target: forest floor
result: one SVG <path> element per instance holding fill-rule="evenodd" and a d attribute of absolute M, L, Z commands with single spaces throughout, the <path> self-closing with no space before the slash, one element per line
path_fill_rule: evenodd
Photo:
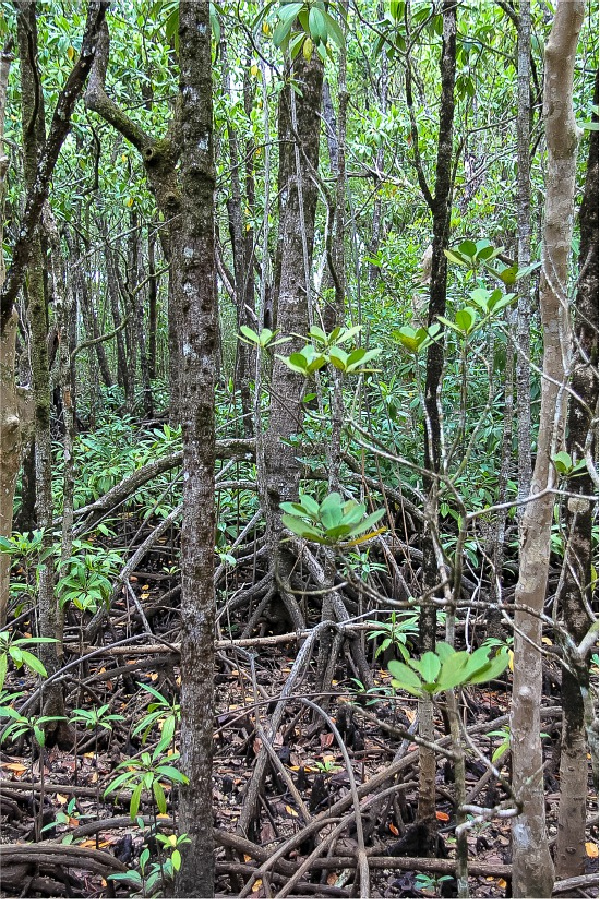
<path fill-rule="evenodd" d="M 334 732 L 324 719 L 316 720 L 301 698 L 311 699 L 311 670 L 288 700 L 273 743 L 274 759 L 267 766 L 259 798 L 259 811 L 243 839 L 237 830 L 248 782 L 262 742 L 256 720 L 267 733 L 272 712 L 286 684 L 300 644 L 295 635 L 271 634 L 263 621 L 262 634 L 247 641 L 219 639 L 217 652 L 214 793 L 217 888 L 219 895 L 238 895 L 250 878 L 283 844 L 291 844 L 270 873 L 256 872 L 249 893 L 257 897 L 276 895 L 321 841 L 322 851 L 289 895 L 356 896 L 355 875 L 359 840 L 352 818 L 351 776 L 363 801 L 363 834 L 374 897 L 456 896 L 454 878 L 455 818 L 453 762 L 437 757 L 437 839 L 432 851 L 417 815 L 419 749 L 403 737 L 417 718 L 417 700 L 393 690 L 390 675 L 364 632 L 365 650 L 372 659 L 376 692 L 365 693 L 351 677 L 341 654 L 330 700 L 323 704 L 347 747 L 350 772 Z M 144 789 L 135 821 L 129 816 L 132 790 L 125 784 L 105 797 L 105 790 L 124 769 L 116 766 L 154 754 L 169 712 L 165 711 L 145 729 L 138 726 L 151 712 L 156 690 L 175 709 L 179 690 L 175 577 L 165 576 L 165 555 L 156 548 L 130 580 L 139 604 L 145 609 L 155 637 L 143 633 L 139 612 L 123 598 L 114 603 L 105 647 L 84 645 L 79 623 L 66 617 L 64 664 L 74 662 L 64 679 L 65 715 L 77 708 L 90 713 L 108 705 L 104 713 L 122 716 L 103 729 L 71 725 L 56 745 L 50 735 L 42 760 L 28 739 L 5 741 L 0 752 L 1 896 L 97 896 L 152 895 L 150 876 L 165 877 L 164 894 L 171 892 L 167 860 L 173 845 L 157 842 L 155 835 L 176 833 L 177 784 L 163 781 L 167 807 L 161 814 L 151 791 Z M 510 670 L 496 682 L 463 690 L 463 721 L 475 748 L 467 760 L 467 803 L 491 809 L 506 797 L 502 784 L 475 753 L 489 758 L 502 745 L 510 711 Z M 472 896 L 511 896 L 510 820 L 496 818 L 472 827 L 468 837 Z M 543 735 L 547 813 L 550 836 L 555 837 L 559 794 L 560 727 L 560 665 L 550 657 L 544 662 Z M 598 799 L 589 785 L 588 876 L 598 871 Z M 9 670 L 5 686 L 30 698 L 38 686 L 34 676 L 23 668 Z M 562 895 L 596 895 L 596 882 L 591 878 Z M 441 741 L 449 731 L 438 708 L 435 737 Z M 396 789 L 373 802 L 372 784 Z M 496 761 L 501 773 L 509 775 L 510 752 Z M 326 838 L 344 818 L 348 822 L 333 843 Z M 177 743 L 177 730 L 159 759 L 166 759 Z M 138 882 L 108 877 L 133 870 Z M 399 765 L 395 780 L 382 780 L 391 764 Z M 26 638 L 31 626 L 25 615 L 18 626 Z M 321 823 L 317 838 L 310 828 L 318 818 Z M 140 857 L 145 858 L 143 877 L 140 881 Z M 222 632 L 231 633 L 234 615 Z"/>

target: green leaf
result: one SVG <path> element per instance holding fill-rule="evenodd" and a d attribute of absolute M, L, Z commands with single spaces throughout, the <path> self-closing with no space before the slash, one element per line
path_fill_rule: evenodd
<path fill-rule="evenodd" d="M 179 872 L 181 865 L 181 855 L 179 849 L 174 849 L 171 855 L 171 862 L 174 870 Z"/>
<path fill-rule="evenodd" d="M 327 29 L 324 17 L 322 11 L 315 6 L 311 6 L 309 14 L 309 28 L 311 36 L 316 44 L 327 42 Z"/>
<path fill-rule="evenodd" d="M 457 311 L 455 317 L 456 324 L 461 331 L 468 333 L 471 329 L 475 320 L 475 315 L 473 310 L 469 309 L 469 307 L 466 307 Z"/>
<path fill-rule="evenodd" d="M 342 30 L 334 18 L 326 12 L 322 12 L 327 26 L 327 32 L 340 49 L 344 46 L 344 35 Z"/>
<path fill-rule="evenodd" d="M 112 881 L 120 881 L 129 882 L 136 886 L 142 886 L 142 878 L 140 872 L 133 870 L 126 872 L 121 872 L 108 875 L 108 879 Z"/>
<path fill-rule="evenodd" d="M 166 764 L 157 765 L 156 771 L 173 782 L 180 783 L 187 783 L 187 777 L 180 772 L 173 766 Z"/>
<path fill-rule="evenodd" d="M 0 655 L 0 690 L 2 690 L 8 666 L 8 656 L 4 653 Z"/>
<path fill-rule="evenodd" d="M 444 249 L 444 253 L 446 257 L 449 261 L 464 267 L 468 264 L 465 259 L 461 256 L 450 250 Z"/>
<path fill-rule="evenodd" d="M 508 650 L 505 647 L 493 656 L 488 665 L 473 676 L 469 677 L 468 683 L 472 684 L 483 683 L 496 678 L 503 674 L 507 667 L 509 662 Z"/>
<path fill-rule="evenodd" d="M 349 356 L 350 355 L 339 347 L 335 346 L 329 350 L 329 357 L 331 362 L 337 370 L 345 371 L 348 363 Z"/>
<path fill-rule="evenodd" d="M 492 763 L 494 764 L 509 750 L 510 746 L 509 740 L 505 740 L 500 746 L 495 749 L 492 755 Z"/>
<path fill-rule="evenodd" d="M 260 340 L 259 335 L 253 330 L 247 326 L 243 325 L 240 327 L 240 331 L 243 336 L 247 338 L 247 340 L 255 344 L 259 344 Z"/>
<path fill-rule="evenodd" d="M 314 498 L 307 494 L 302 494 L 300 497 L 300 504 L 312 517 L 318 516 L 319 510 L 319 505 Z"/>
<path fill-rule="evenodd" d="M 471 259 L 477 255 L 477 245 L 473 241 L 467 240 L 459 245 L 458 249 L 459 253 Z"/>
<path fill-rule="evenodd" d="M 466 652 L 453 652 L 453 654 L 447 656 L 442 663 L 440 672 L 436 681 L 436 691 L 442 692 L 453 688 L 464 682 L 465 674 L 465 669 L 470 655 Z"/>
<path fill-rule="evenodd" d="M 22 651 L 22 660 L 25 665 L 42 677 L 47 677 L 47 671 L 45 667 L 37 657 L 31 653 L 26 651 Z"/>
<path fill-rule="evenodd" d="M 130 816 L 132 821 L 134 821 L 140 806 L 142 793 L 143 789 L 143 783 L 139 783 L 135 788 L 132 794 L 130 802 Z"/>
<path fill-rule="evenodd" d="M 423 691 L 421 681 L 417 674 L 406 665 L 396 661 L 391 661 L 388 665 L 388 669 L 395 681 L 394 686 L 421 698 Z"/>
<path fill-rule="evenodd" d="M 294 20 L 302 8 L 303 3 L 293 3 L 282 8 L 278 14 L 280 20 L 274 31 L 273 40 L 276 46 L 280 46 L 287 37 Z"/>
<path fill-rule="evenodd" d="M 293 371 L 306 377 L 308 374 L 308 367 L 306 357 L 298 353 L 294 353 L 289 357 L 285 357 L 277 354 L 277 358 Z M 292 361 L 293 358 L 297 361 Z"/>
<path fill-rule="evenodd" d="M 282 517 L 282 522 L 287 529 L 298 536 L 321 543 L 323 536 L 322 532 L 300 519 L 285 513 Z"/>
<path fill-rule="evenodd" d="M 512 286 L 516 282 L 517 278 L 517 266 L 516 264 L 510 267 L 506 267 L 502 270 L 497 273 L 499 277 L 506 286 Z"/>
<path fill-rule="evenodd" d="M 432 685 L 435 681 L 441 669 L 441 661 L 438 655 L 433 652 L 426 652 L 421 659 L 421 674 L 425 682 Z"/>
<path fill-rule="evenodd" d="M 564 451 L 562 451 L 552 456 L 552 461 L 556 469 L 559 474 L 567 474 L 573 467 L 573 463 L 571 455 Z"/>
<path fill-rule="evenodd" d="M 153 784 L 153 790 L 156 803 L 159 813 L 164 814 L 166 813 L 167 805 L 166 796 L 163 788 L 161 784 L 158 780 L 155 780 Z"/>

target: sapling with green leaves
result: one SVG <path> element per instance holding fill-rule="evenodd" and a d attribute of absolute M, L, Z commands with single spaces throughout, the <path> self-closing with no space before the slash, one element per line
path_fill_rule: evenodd
<path fill-rule="evenodd" d="M 145 743 L 151 730 L 157 725 L 160 730 L 160 739 L 156 747 L 158 751 L 166 751 L 171 743 L 173 751 L 175 751 L 175 730 L 181 719 L 181 709 L 179 701 L 174 698 L 170 701 L 161 693 L 153 687 L 139 682 L 141 688 L 155 697 L 156 701 L 149 704 L 147 713 L 133 731 L 133 736 L 142 733 L 142 742 Z"/>
<path fill-rule="evenodd" d="M 173 834 L 167 835 L 156 833 L 155 837 L 160 846 L 170 853 L 166 858 L 149 864 L 150 856 L 149 848 L 145 847 L 140 856 L 140 871 L 134 870 L 109 875 L 108 879 L 117 882 L 128 883 L 140 889 L 132 895 L 146 897 L 157 895 L 156 890 L 160 880 L 164 891 L 166 881 L 173 881 L 181 865 L 181 848 L 191 842 L 187 834 L 177 835 Z"/>
<path fill-rule="evenodd" d="M 34 715 L 28 716 L 20 713 L 10 705 L 1 705 L 0 710 L 0 719 L 8 717 L 11 721 L 3 732 L 0 742 L 13 741 L 31 734 L 34 745 L 37 745 L 40 760 L 39 769 L 39 803 L 36 814 L 34 810 L 36 843 L 40 838 L 41 830 L 43 826 L 43 815 L 45 792 L 45 775 L 44 750 L 46 743 L 46 735 L 45 728 L 48 724 L 66 720 L 66 716 L 56 715 Z M 36 810 L 36 798 L 34 784 L 34 752 L 31 756 L 32 807 Z M 19 693 L 3 697 L 4 700 L 13 701 Z"/>
<path fill-rule="evenodd" d="M 435 652 L 426 652 L 418 659 L 409 658 L 406 664 L 393 660 L 388 665 L 388 669 L 393 678 L 392 684 L 396 689 L 406 691 L 419 698 L 440 694 L 460 686 L 474 685 L 487 682 L 500 676 L 509 665 L 509 656 L 507 647 L 498 648 L 484 645 L 472 653 L 464 651 L 458 652 L 446 642 L 437 642 Z"/>
<path fill-rule="evenodd" d="M 109 784 L 104 793 L 105 797 L 120 789 L 131 789 L 130 811 L 131 821 L 135 820 L 144 792 L 150 792 L 155 825 L 157 812 L 165 815 L 167 808 L 167 801 L 163 783 L 172 784 L 187 784 L 188 778 L 171 763 L 178 760 L 179 754 L 175 753 L 165 757 L 163 751 L 156 748 L 152 754 L 148 752 L 142 752 L 140 757 L 126 760 L 117 766 L 117 770 L 126 769 Z"/>

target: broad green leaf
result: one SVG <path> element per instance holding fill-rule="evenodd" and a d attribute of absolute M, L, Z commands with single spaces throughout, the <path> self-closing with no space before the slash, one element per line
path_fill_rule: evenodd
<path fill-rule="evenodd" d="M 470 258 L 474 258 L 477 254 L 477 245 L 473 241 L 467 240 L 461 243 L 458 248 L 459 253 Z"/>
<path fill-rule="evenodd" d="M 342 30 L 334 18 L 328 12 L 322 12 L 326 23 L 328 36 L 329 35 L 341 50 L 344 44 L 344 35 Z"/>
<path fill-rule="evenodd" d="M 552 456 L 552 461 L 556 469 L 559 474 L 564 474 L 570 471 L 573 466 L 573 461 L 571 455 L 564 451 L 562 451 Z"/>
<path fill-rule="evenodd" d="M 171 862 L 173 867 L 175 871 L 179 871 L 181 866 L 181 855 L 179 849 L 174 849 L 171 855 Z"/>
<path fill-rule="evenodd" d="M 397 661 L 391 661 L 388 665 L 388 669 L 394 680 L 398 688 L 419 697 L 423 696 L 423 691 L 421 681 L 417 674 L 406 665 Z"/>
<path fill-rule="evenodd" d="M 322 533 L 314 527 L 300 519 L 288 514 L 282 514 L 282 522 L 287 529 L 298 536 L 308 539 L 318 541 L 322 538 Z"/>
<path fill-rule="evenodd" d="M 426 652 L 421 659 L 421 674 L 425 682 L 429 684 L 433 684 L 437 677 L 441 668 L 441 661 L 438 655 L 433 652 Z"/>
<path fill-rule="evenodd" d="M 468 652 L 455 652 L 451 655 L 449 655 L 443 660 L 440 672 L 436 681 L 436 691 L 445 691 L 453 688 L 464 682 L 465 670 L 469 657 Z"/>
<path fill-rule="evenodd" d="M 254 344 L 259 344 L 260 340 L 259 335 L 253 330 L 247 326 L 243 325 L 239 327 L 241 334 Z"/>
<path fill-rule="evenodd" d="M 312 37 L 316 44 L 327 42 L 327 29 L 325 20 L 322 11 L 315 6 L 311 6 L 309 14 L 309 29 Z"/>
<path fill-rule="evenodd" d="M 466 266 L 467 264 L 466 260 L 461 256 L 450 250 L 444 249 L 444 253 L 447 259 L 452 262 L 461 266 Z"/>
<path fill-rule="evenodd" d="M 341 523 L 343 513 L 342 510 L 342 501 L 340 495 L 335 492 L 325 497 L 320 506 L 320 516 L 324 526 L 328 529 L 335 527 Z"/>
<path fill-rule="evenodd" d="M 498 677 L 506 670 L 509 662 L 508 650 L 504 648 L 494 655 L 487 666 L 486 666 L 476 674 L 470 677 L 468 681 L 471 684 L 483 683 Z"/>
<path fill-rule="evenodd" d="M 474 311 L 466 307 L 457 311 L 455 318 L 456 324 L 461 331 L 468 333 L 471 329 L 475 320 L 475 316 Z"/>
<path fill-rule="evenodd" d="M 451 645 L 443 641 L 436 642 L 436 653 L 439 657 L 442 663 L 450 656 L 454 654 L 455 650 Z"/>

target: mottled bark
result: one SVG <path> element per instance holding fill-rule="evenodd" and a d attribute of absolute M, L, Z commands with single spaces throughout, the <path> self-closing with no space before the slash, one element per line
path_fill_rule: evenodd
<path fill-rule="evenodd" d="M 599 232 L 598 215 L 599 140 L 597 131 L 591 131 L 585 190 L 580 212 L 579 278 L 575 300 L 573 393 L 569 396 L 566 447 L 575 464 L 586 458 L 597 459 L 597 427 L 592 418 L 598 405 L 598 357 Z M 586 806 L 588 790 L 588 768 L 584 700 L 581 692 L 589 690 L 589 659 L 570 660 L 576 670 L 562 670 L 562 694 L 563 718 L 561 760 L 561 791 L 555 861 L 557 878 L 565 879 L 586 873 Z M 592 607 L 592 503 L 583 496 L 595 495 L 596 486 L 587 469 L 569 483 L 569 490 L 582 496 L 569 498 L 566 505 L 566 541 L 564 578 L 560 595 L 565 625 L 576 645 L 582 641 L 592 623 L 587 610 Z M 597 76 L 594 104 L 598 105 L 598 80 Z"/>
<path fill-rule="evenodd" d="M 229 154 L 231 194 L 227 200 L 228 221 L 235 280 L 235 296 L 237 307 L 237 321 L 238 327 L 251 324 L 246 311 L 246 281 L 253 278 L 252 271 L 246 267 L 246 250 L 243 226 L 241 181 L 241 167 L 238 132 L 234 124 L 228 116 L 227 130 Z M 244 431 L 245 435 L 249 434 L 251 429 L 251 396 L 249 386 L 249 346 L 243 341 L 237 341 L 234 379 L 235 389 L 240 391 Z M 230 102 L 235 102 L 232 90 L 225 37 L 221 36 L 220 50 L 224 91 Z"/>
<path fill-rule="evenodd" d="M 108 95 L 105 88 L 110 46 L 108 26 L 104 23 L 99 32 L 97 55 L 90 77 L 85 99 L 87 108 L 95 112 L 111 125 L 137 149 L 141 156 L 149 185 L 155 196 L 157 207 L 164 217 L 164 224 L 159 233 L 163 252 L 169 263 L 168 320 L 170 417 L 173 424 L 179 421 L 180 401 L 181 343 L 181 289 L 180 276 L 182 264 L 180 227 L 181 195 L 177 170 L 180 150 L 180 113 L 178 105 L 170 121 L 166 137 L 160 139 L 150 136 L 135 122 L 127 116 Z"/>
<path fill-rule="evenodd" d="M 533 496 L 555 485 L 556 475 L 551 458 L 563 448 L 572 332 L 567 292 L 567 269 L 572 237 L 577 131 L 573 109 L 573 75 L 578 37 L 585 11 L 584 0 L 558 0 L 553 24 L 545 55 L 544 114 L 548 152 L 548 168 L 544 217 L 540 290 L 540 311 L 543 334 L 543 366 L 538 447 L 530 492 Z M 552 892 L 554 873 L 546 833 L 540 729 L 540 714 L 542 679 L 541 645 L 541 619 L 547 583 L 554 495 L 548 493 L 528 504 L 523 518 L 520 544 L 519 575 L 514 601 L 522 607 L 515 613 L 514 673 L 512 726 L 513 748 L 513 788 L 522 811 L 513 823 L 513 894 L 517 897 L 549 897 Z"/>
<path fill-rule="evenodd" d="M 369 253 L 373 258 L 377 253 L 381 242 L 382 224 L 382 199 L 381 190 L 382 184 L 380 175 L 383 171 L 384 163 L 384 142 L 382 141 L 377 151 L 376 162 L 376 192 L 374 201 L 371 238 L 369 248 Z M 381 114 L 385 117 L 387 110 L 388 80 L 388 60 L 386 52 L 380 53 L 381 71 L 379 82 L 379 93 Z M 369 279 L 371 283 L 376 282 L 380 276 L 380 267 L 370 263 L 369 268 Z M 384 6 L 380 2 L 377 13 L 378 19 L 383 19 L 384 13 Z"/>
<path fill-rule="evenodd" d="M 276 327 L 286 335 L 308 333 L 309 312 L 303 243 L 303 231 L 306 241 L 309 267 L 312 259 L 317 192 L 311 169 L 318 170 L 320 135 L 320 109 L 322 93 L 323 65 L 315 52 L 308 63 L 301 54 L 296 58 L 293 75 L 301 85 L 302 95 L 295 98 L 297 121 L 296 135 L 288 128 L 284 135 L 280 134 L 280 152 L 289 162 L 289 166 L 280 164 L 280 213 L 284 218 L 280 225 L 283 241 L 279 252 L 280 264 Z M 261 475 L 261 487 L 271 562 L 275 567 L 275 575 L 287 576 L 286 570 L 279 571 L 280 502 L 297 498 L 300 468 L 297 458 L 298 451 L 287 443 L 291 436 L 301 432 L 303 415 L 302 400 L 306 387 L 304 382 L 277 357 L 273 364 L 272 390 L 268 428 L 264 438 L 264 471 Z M 291 114 L 281 112 L 291 101 L 289 87 L 280 98 L 280 117 L 291 123 Z M 303 343 L 297 336 L 285 346 L 286 353 L 295 352 Z M 296 138 L 300 141 L 299 172 L 296 168 L 294 153 L 290 150 Z M 301 179 L 302 208 L 298 186 Z"/>
<path fill-rule="evenodd" d="M 517 255 L 519 268 L 524 269 L 530 265 L 531 220 L 530 143 L 531 121 L 530 84 L 531 21 L 530 0 L 520 0 L 518 18 L 518 73 L 517 152 Z M 516 379 L 516 403 L 518 450 L 518 498 L 522 499 L 528 495 L 531 477 L 531 420 L 530 399 L 531 391 L 530 356 L 531 276 L 526 274 L 518 284 Z M 525 513 L 522 505 L 516 510 L 519 518 Z"/>
<path fill-rule="evenodd" d="M 182 114 L 182 213 L 180 238 L 183 258 L 182 281 L 183 351 L 182 392 L 183 462 L 183 517 L 181 543 L 182 580 L 181 693 L 182 712 L 181 733 L 181 764 L 190 782 L 182 789 L 179 822 L 180 831 L 188 833 L 192 844 L 185 849 L 177 886 L 178 896 L 213 896 L 213 803 L 212 794 L 214 638 L 214 588 L 213 584 L 215 529 L 214 479 L 215 455 L 215 360 L 217 345 L 217 303 L 215 285 L 213 128 L 211 35 L 208 0 L 181 0 L 179 11 L 180 65 L 180 90 Z"/>
<path fill-rule="evenodd" d="M 12 534 L 15 485 L 22 455 L 23 432 L 18 396 L 15 384 L 15 344 L 17 320 L 14 313 L 6 322 L 0 333 L 0 535 L 8 538 Z M 4 118 L 10 66 L 13 58 L 10 45 L 6 45 L 0 57 L 0 238 L 3 230 L 4 212 L 5 180 L 8 164 L 2 140 L 4 133 Z M 10 556 L 0 552 L 0 627 L 5 626 L 9 597 L 10 575 Z M 5 276 L 3 254 L 0 252 L 0 288 Z"/>
<path fill-rule="evenodd" d="M 432 213 L 433 229 L 428 325 L 438 322 L 437 316 L 444 315 L 446 310 L 447 261 L 443 250 L 447 248 L 452 204 L 453 178 L 454 91 L 456 75 L 456 42 L 457 12 L 455 0 L 443 0 L 443 42 L 440 62 L 441 82 L 440 122 L 436 162 L 434 194 L 427 186 L 421 164 L 418 146 L 418 134 L 412 109 L 412 88 L 410 69 L 406 72 L 407 99 L 411 112 L 411 126 L 420 187 Z M 426 590 L 434 587 L 439 578 L 434 545 L 434 530 L 438 529 L 439 517 L 438 484 L 435 475 L 442 472 L 444 463 L 442 437 L 441 395 L 444 360 L 444 342 L 439 340 L 428 346 L 425 391 L 424 464 L 423 488 L 426 496 L 424 529 L 422 537 L 423 565 L 423 586 Z M 427 750 L 420 750 L 419 817 L 430 822 L 435 821 L 435 755 Z M 423 602 L 420 607 L 419 636 L 422 652 L 434 650 L 436 635 L 436 610 L 431 602 Z M 430 741 L 433 737 L 433 723 L 431 703 L 423 700 L 420 704 L 420 735 Z"/>
<path fill-rule="evenodd" d="M 123 389 L 125 405 L 129 406 L 132 389 L 130 378 L 130 372 L 123 331 L 123 322 L 120 308 L 119 289 L 119 278 L 117 270 L 118 262 L 111 248 L 108 231 L 105 224 L 101 222 L 101 228 L 104 238 L 104 253 L 106 268 L 106 284 L 114 328 L 116 332 L 117 362 L 117 378 L 119 386 Z"/>
<path fill-rule="evenodd" d="M 41 548 L 44 555 L 37 568 L 37 598 L 36 609 L 39 636 L 53 639 L 60 637 L 58 604 L 55 592 L 55 579 L 52 532 L 52 448 L 50 428 L 51 393 L 48 348 L 48 306 L 45 279 L 45 262 L 39 226 L 33 232 L 27 255 L 26 291 L 34 409 L 37 526 L 43 531 Z M 44 100 L 38 67 L 37 12 L 36 2 L 18 9 L 17 28 L 21 74 L 24 173 L 29 195 L 33 193 L 39 174 L 38 167 L 45 143 Z M 44 715 L 60 715 L 63 711 L 62 688 L 57 682 L 44 689 Z M 57 670 L 62 652 L 62 644 L 40 644 L 39 655 L 49 675 Z M 58 730 L 57 722 L 48 724 L 47 729 Z"/>
<path fill-rule="evenodd" d="M 28 188 L 21 225 L 13 250 L 11 264 L 0 294 L 0 328 L 12 313 L 14 302 L 22 286 L 32 245 L 32 237 L 37 229 L 43 205 L 48 196 L 50 181 L 64 141 L 70 130 L 72 113 L 83 91 L 86 79 L 95 57 L 99 35 L 110 0 L 90 0 L 88 7 L 80 55 L 59 95 L 50 124 L 48 137 L 40 151 L 36 179 Z"/>

